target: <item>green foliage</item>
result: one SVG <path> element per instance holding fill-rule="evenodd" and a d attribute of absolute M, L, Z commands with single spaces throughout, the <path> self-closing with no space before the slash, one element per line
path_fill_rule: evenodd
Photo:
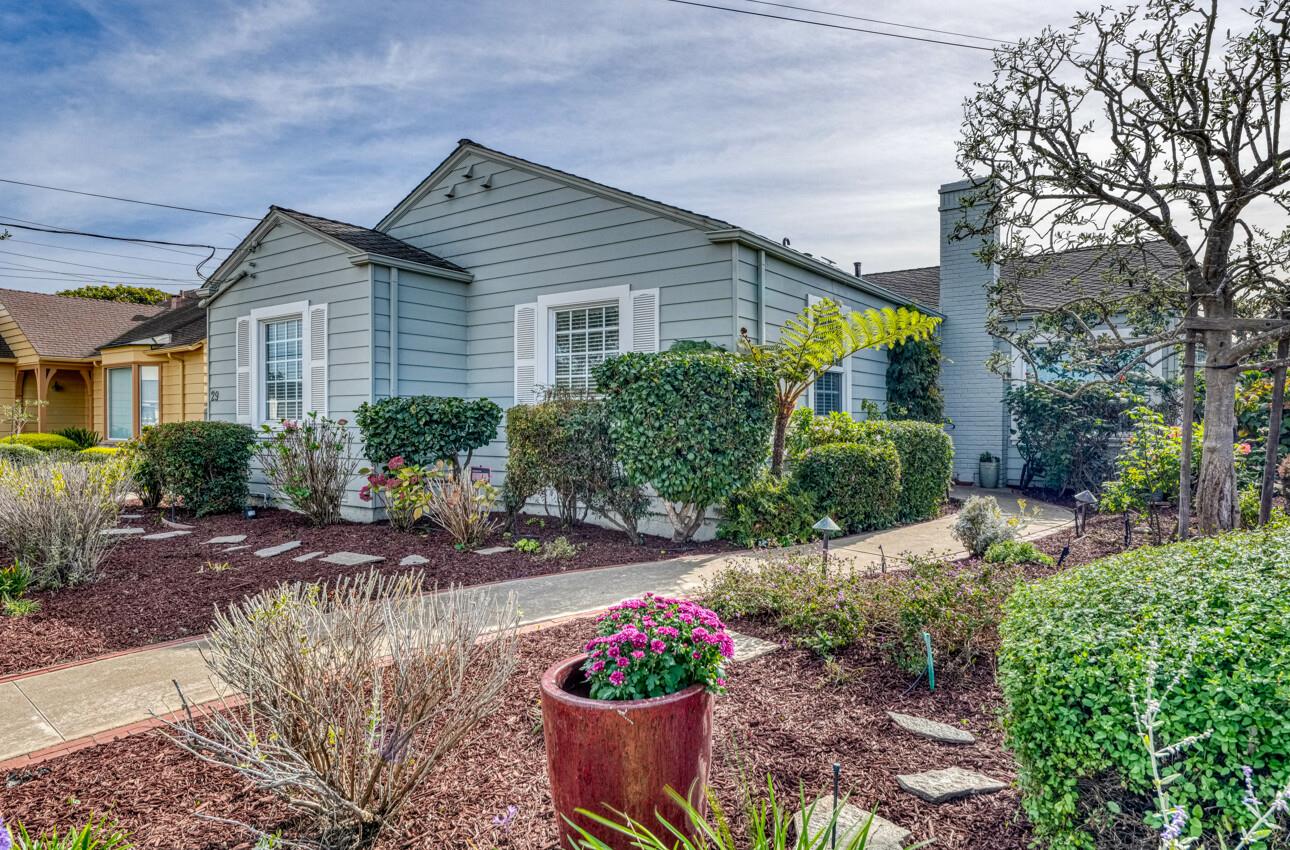
<path fill-rule="evenodd" d="M 154 287 L 134 286 L 122 284 L 89 284 L 77 288 L 61 290 L 56 295 L 144 305 L 157 305 L 169 300 L 170 294 Z"/>
<path fill-rule="evenodd" d="M 1147 407 L 1136 407 L 1128 413 L 1134 425 L 1132 433 L 1127 436 L 1115 461 L 1117 477 L 1105 483 L 1099 503 L 1100 510 L 1114 512 L 1145 509 L 1148 502 L 1156 499 L 1174 502 L 1178 500 L 1182 447 L 1181 428 L 1166 425 L 1161 414 Z M 1199 471 L 1204 428 L 1198 423 L 1193 426 L 1192 453 L 1192 483 L 1194 488 Z"/>
<path fill-rule="evenodd" d="M 93 446 L 76 453 L 76 457 L 81 460 L 92 462 L 102 462 L 117 456 L 122 452 L 121 448 L 114 446 Z"/>
<path fill-rule="evenodd" d="M 147 475 L 154 477 L 158 491 L 180 501 L 197 516 L 240 511 L 245 506 L 248 494 L 249 462 L 255 452 L 256 434 L 249 426 L 219 421 L 190 421 L 165 423 L 145 429 L 139 443 L 139 451 Z"/>
<path fill-rule="evenodd" d="M 596 367 L 595 381 L 606 397 L 608 432 L 627 478 L 636 485 L 650 485 L 668 505 L 676 541 L 689 540 L 701 524 L 705 509 L 754 479 L 765 458 L 772 421 L 773 379 L 764 368 L 727 353 L 669 354 L 631 353 L 613 357 Z"/>
<path fill-rule="evenodd" d="M 1094 491 L 1109 477 L 1114 454 L 1114 439 L 1121 430 L 1124 416 L 1131 408 L 1144 404 L 1146 397 L 1126 389 L 1095 384 L 1084 387 L 1073 399 L 1063 394 L 1073 392 L 1081 385 L 1076 380 L 1056 381 L 1052 388 L 1030 384 L 1020 384 L 1008 389 L 1005 398 L 1013 417 L 1018 450 L 1026 464 L 1022 484 L 1028 487 L 1034 477 L 1062 493 L 1087 489 Z"/>
<path fill-rule="evenodd" d="M 746 547 L 786 546 L 811 540 L 815 536 L 811 526 L 820 518 L 811 496 L 793 487 L 784 479 L 764 473 L 750 483 L 727 496 L 721 507 L 721 518 L 716 531 L 718 537 Z"/>
<path fill-rule="evenodd" d="M 1259 450 L 1257 454 L 1262 456 L 1265 449 L 1269 426 L 1273 378 L 1267 373 L 1259 371 L 1247 371 L 1242 373 L 1236 392 L 1237 440 L 1247 442 Z M 1290 414 L 1283 414 L 1278 441 L 1278 457 L 1290 456 Z M 1285 386 L 1290 390 L 1290 378 Z"/>
<path fill-rule="evenodd" d="M 428 511 L 431 498 L 431 481 L 436 475 L 436 471 L 405 464 L 400 456 L 390 459 L 382 468 L 367 474 L 367 483 L 361 487 L 358 494 L 360 499 L 365 502 L 379 499 L 392 527 L 409 532 Z"/>
<path fill-rule="evenodd" d="M 502 409 L 488 398 L 469 401 L 454 397 L 411 396 L 390 398 L 360 405 L 355 417 L 364 439 L 366 457 L 374 463 L 382 464 L 397 455 L 413 466 L 430 467 L 439 461 L 446 461 L 458 470 L 469 466 L 473 451 L 495 439 L 502 416 Z"/>
<path fill-rule="evenodd" d="M 1159 730 L 1161 740 L 1175 741 L 1209 731 L 1211 737 L 1181 754 L 1170 770 L 1186 777 L 1170 786 L 1171 795 L 1190 815 L 1191 829 L 1230 835 L 1255 817 L 1242 801 L 1245 791 L 1241 765 L 1252 766 L 1255 794 L 1266 800 L 1290 779 L 1290 693 L 1284 678 L 1290 662 L 1290 576 L 1284 565 L 1290 546 L 1290 527 L 1231 534 L 1159 547 L 1145 547 L 1068 570 L 1035 583 L 1021 585 L 1008 602 L 1002 628 L 998 679 L 1007 703 L 1005 722 L 1008 745 L 1018 759 L 1025 806 L 1038 835 L 1059 850 L 1094 848 L 1106 794 L 1124 811 L 1142 812 L 1142 800 L 1152 794 L 1149 760 L 1135 734 L 1129 686 L 1148 677 L 1148 662 L 1153 656 L 1166 676 L 1180 674 L 1169 697 L 1170 709 Z"/>
<path fill-rule="evenodd" d="M 792 486 L 810 496 L 819 510 L 830 516 L 847 531 L 851 532 L 882 528 L 893 524 L 898 514 L 901 489 L 901 461 L 896 448 L 890 442 L 874 443 L 834 443 L 813 448 L 795 465 Z"/>
<path fill-rule="evenodd" d="M 55 433 L 72 441 L 78 448 L 83 450 L 98 446 L 102 436 L 97 432 L 87 428 L 74 426 L 62 429 Z"/>
<path fill-rule="evenodd" d="M 18 443 L 12 443 L 5 441 L 0 441 L 0 460 L 18 464 L 23 464 L 38 461 L 44 455 L 41 451 L 30 446 Z"/>
<path fill-rule="evenodd" d="M 668 351 L 674 353 L 690 354 L 694 353 L 717 352 L 726 351 L 724 347 L 713 343 L 707 340 L 677 340 L 669 347 Z"/>
<path fill-rule="evenodd" d="M 3 442 L 10 445 L 23 445 L 44 452 L 65 451 L 72 452 L 79 451 L 80 446 L 67 437 L 51 433 L 23 433 L 3 438 Z"/>
<path fill-rule="evenodd" d="M 539 558 L 546 561 L 567 560 L 576 557 L 582 547 L 573 543 L 563 535 L 541 544 Z"/>
<path fill-rule="evenodd" d="M 0 598 L 0 612 L 9 617 L 18 618 L 32 615 L 39 612 L 41 608 L 41 604 L 39 600 L 27 598 Z"/>
<path fill-rule="evenodd" d="M 156 508 L 160 503 L 164 495 L 158 469 L 149 453 L 144 450 L 144 441 L 141 437 L 121 445 L 119 449 L 129 460 L 135 485 L 135 491 L 144 506 L 150 508 Z M 84 450 L 87 453 L 94 450 Z"/>
<path fill-rule="evenodd" d="M 993 496 L 973 496 L 968 499 L 956 517 L 952 532 L 972 556 L 982 557 L 994 544 L 1015 539 L 1018 523 L 1005 518 Z"/>
<path fill-rule="evenodd" d="M 261 427 L 263 438 L 259 445 L 258 455 L 263 473 L 277 492 L 285 496 L 291 508 L 305 515 L 314 526 L 324 526 L 339 521 L 344 495 L 357 464 L 353 456 L 353 439 L 345 419 L 334 420 L 311 411 L 299 420 L 283 421 L 277 428 L 264 423 Z"/>
<path fill-rule="evenodd" d="M 1038 564 L 1046 566 L 1054 566 L 1054 561 L 1052 557 L 1043 552 L 1032 542 L 1012 539 L 996 541 L 989 546 L 984 555 L 984 560 L 989 563 L 1012 564 Z"/>
<path fill-rule="evenodd" d="M 104 819 L 103 821 L 90 821 L 78 829 L 71 828 L 60 834 L 57 828 L 33 837 L 21 823 L 14 824 L 16 832 L 12 836 L 14 843 L 14 850 L 132 850 L 133 846 L 127 833 L 117 828 Z"/>
<path fill-rule="evenodd" d="M 538 554 L 542 549 L 542 544 L 537 540 L 533 538 L 519 538 L 514 541 L 513 548 L 518 551 L 529 554 Z"/>
<path fill-rule="evenodd" d="M 888 350 L 888 363 L 886 374 L 888 418 L 905 419 L 940 424 L 944 421 L 944 398 L 939 384 L 942 356 L 939 340 L 934 336 L 923 340 L 914 340 L 893 345 Z"/>
<path fill-rule="evenodd" d="M 32 579 L 31 571 L 20 562 L 15 560 L 9 566 L 0 568 L 0 600 L 16 599 L 24 595 Z"/>

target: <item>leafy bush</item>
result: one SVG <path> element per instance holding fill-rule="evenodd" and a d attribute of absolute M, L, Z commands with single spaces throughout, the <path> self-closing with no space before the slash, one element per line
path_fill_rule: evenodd
<path fill-rule="evenodd" d="M 1240 765 L 1252 765 L 1251 783 L 1256 794 L 1266 798 L 1290 781 L 1290 693 L 1284 682 L 1290 662 L 1290 575 L 1285 568 L 1290 528 L 1282 527 L 1135 550 L 1068 570 L 1035 583 L 1021 585 L 1005 607 L 998 679 L 1007 702 L 1005 725 L 1008 743 L 1018 759 L 1025 806 L 1039 836 L 1059 850 L 1095 847 L 1107 797 L 1121 810 L 1142 813 L 1153 796 L 1149 760 L 1133 730 L 1129 684 L 1146 679 L 1148 660 L 1157 661 L 1161 669 L 1183 671 L 1169 698 L 1173 708 L 1158 731 L 1168 741 L 1211 730 L 1210 738 L 1181 754 L 1171 769 L 1186 778 L 1170 785 L 1171 797 L 1190 814 L 1192 835 L 1201 829 L 1227 835 L 1250 824 L 1254 816 L 1243 801 L 1246 791 Z"/>
<path fill-rule="evenodd" d="M 9 617 L 20 618 L 37 613 L 41 607 L 40 600 L 25 598 L 2 598 L 0 602 L 0 612 Z"/>
<path fill-rule="evenodd" d="M 305 515 L 316 526 L 328 525 L 339 521 L 344 495 L 357 464 L 353 456 L 353 440 L 345 419 L 333 420 L 311 411 L 299 421 L 284 421 L 277 429 L 265 423 L 261 428 L 267 438 L 259 445 L 259 457 L 262 469 L 273 487 L 286 497 L 291 507 Z"/>
<path fill-rule="evenodd" d="M 377 465 L 399 455 L 410 465 L 429 468 L 439 461 L 450 463 L 457 471 L 469 466 L 474 451 L 495 439 L 502 416 L 501 408 L 489 399 L 467 401 L 456 397 L 411 396 L 388 398 L 372 403 L 361 404 L 354 418 L 363 435 L 366 457 Z"/>
<path fill-rule="evenodd" d="M 38 450 L 27 445 L 0 441 L 0 461 L 8 462 L 14 464 L 21 464 L 39 461 L 44 454 Z"/>
<path fill-rule="evenodd" d="M 62 451 L 76 452 L 81 448 L 77 443 L 67 437 L 51 433 L 22 433 L 3 438 L 3 442 L 12 445 L 23 445 L 43 452 Z"/>
<path fill-rule="evenodd" d="M 542 551 L 543 545 L 537 540 L 533 538 L 519 538 L 512 543 L 515 550 L 529 554 L 536 554 Z"/>
<path fill-rule="evenodd" d="M 374 498 L 379 498 L 393 527 L 408 532 L 427 512 L 430 499 L 430 482 L 437 473 L 420 467 L 407 465 L 401 457 L 397 456 L 388 460 L 382 469 L 367 474 L 367 484 L 359 489 L 359 498 L 363 501 L 370 501 Z"/>
<path fill-rule="evenodd" d="M 702 523 L 706 509 L 755 478 L 766 457 L 773 418 L 774 381 L 766 368 L 720 352 L 684 354 L 668 353 L 653 354 L 633 353 L 612 357 L 595 367 L 596 384 L 606 395 L 609 434 L 627 477 L 635 485 L 651 485 L 664 501 L 677 542 L 691 539 Z"/>
<path fill-rule="evenodd" d="M 72 441 L 80 449 L 87 449 L 95 447 L 101 442 L 101 435 L 97 432 L 90 429 L 78 426 L 73 426 L 62 429 L 55 433 Z"/>
<path fill-rule="evenodd" d="M 944 421 L 944 400 L 939 381 L 942 357 L 939 339 L 931 337 L 924 340 L 913 340 L 893 345 L 888 350 L 888 363 L 886 374 L 888 418 L 903 419 L 932 423 L 938 426 Z"/>
<path fill-rule="evenodd" d="M 1126 438 L 1115 462 L 1118 478 L 1105 482 L 1098 508 L 1104 511 L 1117 512 L 1145 509 L 1147 502 L 1153 500 L 1178 501 L 1182 438 L 1180 427 L 1166 425 L 1162 414 L 1146 407 L 1137 407 L 1128 413 L 1134 429 Z M 1204 428 L 1198 423 L 1193 426 L 1192 484 L 1194 489 L 1199 473 Z"/>
<path fill-rule="evenodd" d="M 576 557 L 582 546 L 572 543 L 566 536 L 560 536 L 544 543 L 540 547 L 540 559 L 548 561 L 559 560 L 566 560 Z"/>
<path fill-rule="evenodd" d="M 967 501 L 957 515 L 952 530 L 953 535 L 962 543 L 970 554 L 976 557 L 982 557 L 991 546 L 997 543 L 1013 540 L 1017 533 L 1017 524 L 1006 519 L 993 496 L 972 496 Z"/>
<path fill-rule="evenodd" d="M 14 561 L 10 566 L 0 568 L 0 599 L 15 599 L 24 595 L 31 581 L 32 577 L 30 570 L 19 561 Z"/>
<path fill-rule="evenodd" d="M 301 812 L 319 820 L 320 847 L 370 846 L 379 832 L 395 820 L 416 787 L 440 761 L 494 711 L 517 661 L 515 597 L 500 599 L 485 592 L 453 590 L 422 596 L 422 575 L 414 573 L 388 578 L 373 572 L 324 589 L 316 584 L 279 585 L 217 613 L 204 657 L 213 677 L 246 696 L 245 707 L 167 725 L 175 743 L 206 761 L 233 769 L 258 787 L 279 795 Z"/>
<path fill-rule="evenodd" d="M 1050 556 L 1040 550 L 1033 542 L 1016 540 L 995 541 L 987 549 L 984 555 L 984 560 L 989 563 L 1014 564 L 1038 564 L 1052 567 L 1054 561 Z"/>
<path fill-rule="evenodd" d="M 99 461 L 116 456 L 122 452 L 121 448 L 114 446 L 94 446 L 83 449 L 76 453 L 77 457 L 83 460 L 94 461 Z"/>
<path fill-rule="evenodd" d="M 153 481 L 159 493 L 179 501 L 197 516 L 240 511 L 247 502 L 250 459 L 255 453 L 256 434 L 249 426 L 221 421 L 168 422 L 144 430 L 139 442 L 144 474 Z"/>
<path fill-rule="evenodd" d="M 13 850 L 130 850 L 134 847 L 128 833 L 103 820 L 89 822 L 78 829 L 71 828 L 61 833 L 56 829 L 34 836 L 20 823 L 15 825 L 16 833 L 12 835 Z M 2 819 L 0 819 L 0 847 L 8 846 L 2 842 L 7 833 Z"/>
<path fill-rule="evenodd" d="M 752 482 L 727 496 L 721 507 L 721 517 L 716 531 L 717 537 L 747 547 L 786 546 L 811 540 L 814 535 L 812 526 L 819 517 L 813 498 L 790 485 L 787 480 L 765 473 Z"/>
<path fill-rule="evenodd" d="M 809 495 L 819 510 L 829 515 L 847 531 L 860 531 L 885 527 L 894 523 L 898 511 L 901 488 L 901 464 L 898 452 L 892 444 L 884 442 L 876 444 L 854 443 L 827 444 L 810 450 L 795 465 L 792 484 L 798 490 Z"/>
<path fill-rule="evenodd" d="M 584 646 L 588 657 L 582 668 L 593 699 L 624 700 L 651 698 L 675 693 L 694 684 L 702 684 L 713 693 L 725 693 L 725 662 L 733 656 L 734 643 L 717 614 L 690 601 L 656 596 L 647 593 L 644 597 L 628 600 L 611 606 L 597 618 L 599 634 Z"/>
<path fill-rule="evenodd" d="M 154 460 L 145 449 L 143 438 L 138 438 L 119 445 L 118 451 L 129 460 L 135 485 L 135 491 L 144 506 L 148 508 L 157 508 L 165 496 L 159 476 L 159 472 Z M 145 435 L 151 429 L 145 429 Z"/>
<path fill-rule="evenodd" d="M 425 511 L 428 516 L 448 533 L 456 546 L 470 550 L 481 545 L 498 526 L 491 513 L 498 497 L 498 489 L 486 481 L 473 481 L 467 470 L 459 471 L 447 468 L 441 461 L 429 473 L 429 491 Z"/>
<path fill-rule="evenodd" d="M 1023 575 L 1016 566 L 987 564 L 962 569 L 943 561 L 914 559 L 909 569 L 886 580 L 872 582 L 872 590 L 864 606 L 868 626 L 891 661 L 905 671 L 915 673 L 926 670 L 926 651 L 922 633 L 930 634 L 937 668 L 958 671 L 966 670 L 995 643 L 1004 602 Z"/>
<path fill-rule="evenodd" d="M 117 524 L 121 504 L 132 488 L 128 462 L 122 458 L 95 465 L 46 459 L 30 464 L 16 465 L 0 459 L 0 545 L 30 569 L 33 585 L 42 589 L 55 589 L 96 580 L 99 566 L 113 545 L 113 539 L 102 533 Z"/>

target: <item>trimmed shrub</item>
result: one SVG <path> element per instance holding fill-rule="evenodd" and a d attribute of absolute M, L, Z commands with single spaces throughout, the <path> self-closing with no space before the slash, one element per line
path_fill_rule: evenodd
<path fill-rule="evenodd" d="M 75 443 L 81 449 L 87 449 L 97 446 L 101 441 L 101 435 L 97 432 L 87 428 L 77 426 L 73 426 L 59 430 L 56 434 L 67 438 Z"/>
<path fill-rule="evenodd" d="M 984 560 L 989 563 L 1014 564 L 1037 564 L 1047 566 L 1055 565 L 1052 557 L 1041 551 L 1033 542 L 1014 540 L 1004 540 L 993 543 L 988 547 L 984 555 Z"/>
<path fill-rule="evenodd" d="M 1140 549 L 1074 568 L 1018 589 L 1006 605 L 997 677 L 1007 702 L 1005 722 L 1008 743 L 1019 761 L 1024 803 L 1038 835 L 1060 850 L 1095 847 L 1128 817 L 1141 830 L 1141 817 L 1152 810 L 1153 792 L 1149 760 L 1135 729 L 1130 687 L 1138 688 L 1158 665 L 1158 688 L 1177 675 L 1157 740 L 1172 742 L 1208 733 L 1210 737 L 1181 752 L 1169 769 L 1183 778 L 1169 786 L 1171 800 L 1188 811 L 1190 833 L 1213 832 L 1229 839 L 1255 817 L 1243 802 L 1247 790 L 1241 767 L 1250 766 L 1253 792 L 1267 800 L 1290 781 L 1290 697 L 1284 678 L 1290 665 L 1290 578 L 1285 566 L 1290 528 L 1284 527 Z"/>
<path fill-rule="evenodd" d="M 439 461 L 450 463 L 457 471 L 469 466 L 474 451 L 495 439 L 502 416 L 502 409 L 488 398 L 469 401 L 456 397 L 410 396 L 383 399 L 374 403 L 362 403 L 356 413 L 355 420 L 363 435 L 366 457 L 378 466 L 397 456 L 411 465 L 429 468 Z"/>
<path fill-rule="evenodd" d="M 145 430 L 140 440 L 140 452 L 148 474 L 156 483 L 158 493 L 179 501 L 197 516 L 240 511 L 247 502 L 250 458 L 255 454 L 256 434 L 249 426 L 221 421 L 192 421 L 160 424 Z"/>
<path fill-rule="evenodd" d="M 23 433 L 3 438 L 4 443 L 22 445 L 44 452 L 61 451 L 75 452 L 81 448 L 77 443 L 67 437 L 51 433 Z"/>
<path fill-rule="evenodd" d="M 959 512 L 952 528 L 953 535 L 961 542 L 972 556 L 981 557 L 996 543 L 1013 540 L 1017 533 L 1017 525 L 1008 521 L 1003 515 L 996 500 L 991 496 L 971 496 Z"/>
<path fill-rule="evenodd" d="M 32 463 L 41 459 L 42 454 L 39 450 L 23 444 L 0 441 L 0 461 L 6 461 L 16 464 Z"/>
<path fill-rule="evenodd" d="M 651 485 L 665 503 L 676 541 L 689 541 L 701 525 L 706 509 L 755 478 L 768 455 L 776 385 L 768 369 L 731 354 L 719 352 L 630 354 L 609 358 L 595 368 L 596 386 L 606 394 L 609 434 L 627 478 L 636 485 Z"/>
<path fill-rule="evenodd" d="M 792 487 L 788 481 L 766 473 L 724 499 L 721 509 L 722 516 L 716 531 L 717 537 L 747 547 L 786 546 L 811 540 L 814 535 L 812 526 L 819 517 L 813 499 L 810 495 Z"/>
<path fill-rule="evenodd" d="M 794 466 L 793 485 L 797 490 L 810 496 L 819 510 L 829 515 L 846 530 L 852 532 L 887 527 L 894 522 L 898 511 L 901 488 L 901 461 L 896 449 L 891 443 L 834 443 L 812 449 Z"/>
<path fill-rule="evenodd" d="M 118 456 L 122 453 L 120 448 L 113 446 L 93 446 L 82 450 L 75 455 L 78 459 L 95 462 L 102 461 Z"/>

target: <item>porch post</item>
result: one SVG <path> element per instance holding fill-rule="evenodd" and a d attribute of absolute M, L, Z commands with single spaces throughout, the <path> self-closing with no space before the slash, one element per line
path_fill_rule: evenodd
<path fill-rule="evenodd" d="M 36 369 L 38 410 L 37 415 L 37 431 L 42 433 L 46 432 L 48 421 L 48 390 L 50 381 L 55 370 L 38 364 Z"/>

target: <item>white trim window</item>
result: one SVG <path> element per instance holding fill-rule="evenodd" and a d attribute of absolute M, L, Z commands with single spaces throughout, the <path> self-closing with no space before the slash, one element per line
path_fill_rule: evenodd
<path fill-rule="evenodd" d="M 257 426 L 299 419 L 309 412 L 327 414 L 327 357 L 328 337 L 327 304 L 292 303 L 255 309 L 236 320 L 236 421 Z"/>
<path fill-rule="evenodd" d="M 123 367 L 113 367 L 106 369 L 107 379 L 105 383 L 107 399 L 106 405 L 107 435 L 108 440 L 130 440 L 134 435 L 133 388 L 133 367 L 128 365 Z"/>
<path fill-rule="evenodd" d="M 600 304 L 551 309 L 552 331 L 552 385 L 557 388 L 594 392 L 596 388 L 593 373 L 594 368 L 609 357 L 621 353 L 620 340 L 620 307 L 617 300 Z"/>
<path fill-rule="evenodd" d="M 139 365 L 139 423 L 140 429 L 154 426 L 160 423 L 160 365 Z"/>
<path fill-rule="evenodd" d="M 259 410 L 261 420 L 269 422 L 300 419 L 304 409 L 304 320 L 300 315 L 262 322 L 260 327 L 264 368 L 262 374 L 262 397 L 263 409 Z"/>

